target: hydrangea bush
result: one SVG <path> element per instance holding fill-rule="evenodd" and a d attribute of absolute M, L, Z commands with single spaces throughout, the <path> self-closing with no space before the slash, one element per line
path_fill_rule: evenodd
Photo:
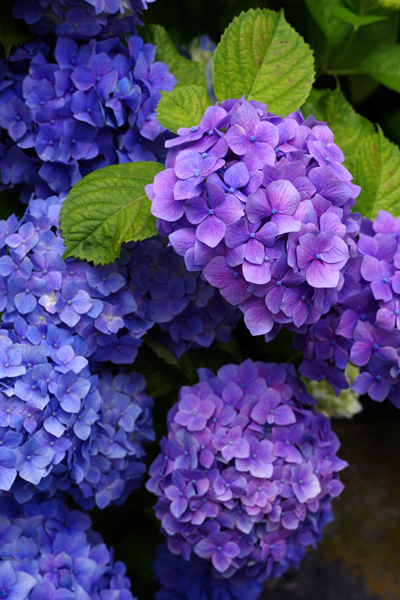
<path fill-rule="evenodd" d="M 332 515 L 332 500 L 344 490 L 338 474 L 348 464 L 336 455 L 340 444 L 327 416 L 351 416 L 361 410 L 360 395 L 400 408 L 400 224 L 398 215 L 400 150 L 353 109 L 341 92 L 311 88 L 315 77 L 313 52 L 281 14 L 256 8 L 234 18 L 216 47 L 206 34 L 177 48 L 161 25 L 143 26 L 140 15 L 153 0 L 14 0 L 0 9 L 5 32 L 0 58 L 0 259 L 0 596 L 18 600 L 56 599 L 133 600 L 123 563 L 116 562 L 98 534 L 91 532 L 89 516 L 67 508 L 62 492 L 85 509 L 121 506 L 145 479 L 147 451 L 155 458 L 159 436 L 161 452 L 151 465 L 146 486 L 157 498 L 155 512 L 165 538 L 153 564 L 157 600 L 258 600 L 265 581 L 299 565 L 310 545 L 315 547 Z M 379 46 L 379 26 L 390 57 L 397 47 L 396 20 L 387 5 L 364 7 L 361 15 L 340 4 L 326 8 L 328 21 L 336 24 L 338 53 L 313 5 L 306 2 L 326 40 L 317 73 L 356 73 L 360 55 L 362 70 L 398 91 L 387 64 L 383 79 L 362 52 L 365 27 Z M 148 519 L 147 496 L 136 492 L 125 506 L 142 520 Z M 274 355 L 281 341 L 288 353 L 281 365 Z"/>

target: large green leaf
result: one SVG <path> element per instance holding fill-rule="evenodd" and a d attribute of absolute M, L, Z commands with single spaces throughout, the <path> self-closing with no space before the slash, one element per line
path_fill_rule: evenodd
<path fill-rule="evenodd" d="M 19 44 L 22 44 L 36 37 L 30 32 L 29 28 L 24 21 L 13 18 L 12 11 L 12 3 L 5 0 L 0 1 L 0 43 L 4 47 L 6 58 L 10 55 L 11 48 Z"/>
<path fill-rule="evenodd" d="M 347 100 L 342 92 L 338 90 L 334 91 L 326 90 L 313 90 L 306 102 L 302 108 L 302 113 L 306 118 L 310 113 L 318 120 L 325 121 L 333 131 L 335 138 L 335 142 L 344 152 L 346 159 L 345 165 L 352 173 L 354 169 L 355 153 L 362 142 L 369 136 L 374 135 L 375 131 L 374 126 L 364 117 L 358 114 Z"/>
<path fill-rule="evenodd" d="M 162 125 L 171 131 L 176 133 L 180 127 L 190 127 L 198 125 L 205 111 L 210 104 L 210 100 L 207 91 L 202 87 L 192 85 L 191 86 L 176 88 L 170 92 L 162 92 L 162 97 L 157 107 L 157 119 Z"/>
<path fill-rule="evenodd" d="M 103 264 L 113 262 L 120 254 L 121 243 L 133 240 L 139 241 L 157 234 L 155 219 L 150 212 L 151 204 L 144 190 L 145 185 L 151 183 L 157 173 L 165 168 L 156 162 L 137 162 L 105 167 L 86 176 L 73 187 L 63 205 L 61 215 L 61 227 L 66 247 L 64 258 L 72 256 L 91 261 L 95 264 Z"/>
<path fill-rule="evenodd" d="M 251 9 L 235 18 L 225 32 L 216 50 L 214 58 L 214 85 L 216 97 L 220 101 L 229 98 L 240 98 L 244 93 L 247 100 L 257 100 L 268 104 L 269 110 L 278 114 L 284 114 L 296 110 L 308 96 L 314 79 L 314 61 L 312 51 L 299 34 L 286 22 L 283 12 L 278 13 L 264 9 Z"/>
<path fill-rule="evenodd" d="M 359 70 L 369 75 L 387 87 L 400 93 L 400 44 L 393 44 L 395 45 L 386 46 L 376 50 L 360 63 Z"/>
<path fill-rule="evenodd" d="M 357 209 L 362 215 L 373 219 L 382 208 L 397 217 L 400 216 L 400 148 L 388 140 L 379 128 L 379 133 L 366 139 L 359 148 L 356 155 L 356 182 L 361 186 L 362 191 L 357 201 Z"/>
<path fill-rule="evenodd" d="M 183 86 L 196 85 L 206 87 L 206 79 L 204 69 L 200 64 L 184 57 L 177 51 L 173 43 L 165 29 L 159 25 L 147 25 L 144 31 L 144 37 L 146 41 L 155 44 L 157 48 L 156 55 L 156 59 L 162 61 L 168 65 L 170 71 L 177 79 L 177 86 Z"/>

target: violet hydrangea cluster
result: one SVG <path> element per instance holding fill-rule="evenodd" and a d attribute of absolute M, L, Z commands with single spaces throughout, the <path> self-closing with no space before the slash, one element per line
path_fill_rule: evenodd
<path fill-rule="evenodd" d="M 380 402 L 387 398 L 400 409 L 400 331 L 400 248 L 399 244 L 400 220 L 382 209 L 374 221 L 363 218 L 357 245 L 358 256 L 347 264 L 345 277 L 347 282 L 339 297 L 339 303 L 332 308 L 328 315 L 313 325 L 306 335 L 298 335 L 295 341 L 297 347 L 304 352 L 304 361 L 300 368 L 301 373 L 310 379 L 328 381 L 337 393 L 349 386 L 343 373 L 348 361 L 360 368 L 360 373 L 351 387 L 357 394 L 368 394 L 371 399 Z"/>
<path fill-rule="evenodd" d="M 43 32 L 37 40 L 17 47 L 0 69 L 0 143 L 1 187 L 19 187 L 26 202 L 33 191 L 40 199 L 68 192 L 75 183 L 86 174 L 105 166 L 119 163 L 163 159 L 165 155 L 164 144 L 166 130 L 156 121 L 155 110 L 161 90 L 170 91 L 177 82 L 164 63 L 155 60 L 156 46 L 144 43 L 138 35 L 130 35 L 125 45 L 119 28 L 107 30 L 111 22 L 129 30 L 129 20 L 124 13 L 121 19 L 115 12 L 130 3 L 111 0 L 82 1 L 72 3 L 57 1 L 51 3 L 27 0 L 20 0 L 15 5 L 15 11 L 41 29 L 41 21 L 32 21 L 42 12 L 46 21 L 50 12 L 56 24 L 50 24 L 50 35 Z"/>
<path fill-rule="evenodd" d="M 239 573 L 228 579 L 225 578 L 206 561 L 193 554 L 188 562 L 180 556 L 172 554 L 164 543 L 156 550 L 156 557 L 153 563 L 153 572 L 155 581 L 161 586 L 155 595 L 155 600 L 258 600 L 264 587 L 253 578 L 244 576 Z"/>
<path fill-rule="evenodd" d="M 343 488 L 337 473 L 348 464 L 336 456 L 340 443 L 330 427 L 330 421 L 312 408 L 313 398 L 306 392 L 292 365 L 265 364 L 248 359 L 239 366 L 229 365 L 222 367 L 216 376 L 207 369 L 199 369 L 200 382 L 192 387 L 186 386 L 180 389 L 179 401 L 168 413 L 168 437 L 161 440 L 161 453 L 150 468 L 151 477 L 145 486 L 159 497 L 155 509 L 171 551 L 189 561 L 192 551 L 202 558 L 211 560 L 213 567 L 226 578 L 240 571 L 260 581 L 281 575 L 289 566 L 296 566 L 304 555 L 306 547 L 320 540 L 324 524 L 331 519 L 331 500 L 340 494 Z"/>
<path fill-rule="evenodd" d="M 224 298 L 241 309 L 247 326 L 253 335 L 266 334 L 271 338 L 283 326 L 302 331 L 315 322 L 335 304 L 345 281 L 344 269 L 349 260 L 356 252 L 354 238 L 358 232 L 359 215 L 350 213 L 360 189 L 351 182 L 352 176 L 342 164 L 345 156 L 335 143 L 330 128 L 310 116 L 305 122 L 299 110 L 283 118 L 269 113 L 265 104 L 241 99 L 225 101 L 207 109 L 198 126 L 179 129 L 177 138 L 166 142 L 166 147 L 171 148 L 166 160 L 166 170 L 156 175 L 154 184 L 147 186 L 147 193 L 152 202 L 152 212 L 158 219 L 159 231 L 166 235 L 177 253 L 184 256 L 188 271 L 201 269 L 206 280 L 220 291 Z"/>
<path fill-rule="evenodd" d="M 2 498 L 0 522 L 0 595 L 7 600 L 32 600 L 55 599 L 73 600 L 79 597 L 85 600 L 112 600 L 116 598 L 123 600 L 134 600 L 130 587 L 130 581 L 126 576 L 126 567 L 124 563 L 113 560 L 112 552 L 108 548 L 99 534 L 91 530 L 91 520 L 85 513 L 75 510 L 69 510 L 62 499 L 46 500 L 37 498 L 34 502 L 21 506 Z"/>

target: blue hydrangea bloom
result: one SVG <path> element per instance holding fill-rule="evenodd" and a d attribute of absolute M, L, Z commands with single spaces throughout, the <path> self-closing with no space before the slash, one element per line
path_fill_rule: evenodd
<path fill-rule="evenodd" d="M 116 597 L 126 600 L 134 600 L 130 588 L 131 584 L 126 575 L 126 567 L 124 563 L 113 560 L 113 554 L 104 543 L 101 535 L 91 530 L 91 520 L 85 513 L 68 508 L 61 497 L 49 500 L 39 496 L 23 506 L 19 505 L 10 498 L 0 498 L 1 515 L 0 520 L 0 588 L 2 597 L 14 600 L 48 600 L 59 599 L 72 600 L 77 597 L 95 600 L 110 600 Z"/>
<path fill-rule="evenodd" d="M 145 486 L 158 497 L 155 509 L 171 552 L 189 560 L 192 553 L 210 561 L 215 569 L 227 579 L 238 572 L 261 581 L 281 575 L 289 566 L 298 566 L 307 546 L 321 540 L 323 526 L 331 519 L 331 500 L 344 490 L 337 473 L 348 464 L 335 455 L 340 445 L 327 418 L 313 409 L 314 399 L 306 392 L 292 365 L 265 364 L 248 359 L 240 365 L 227 365 L 219 369 L 217 376 L 207 369 L 199 369 L 200 383 L 181 388 L 178 401 L 168 413 L 168 437 L 161 440 L 161 452 L 150 468 L 150 479 Z"/>
<path fill-rule="evenodd" d="M 165 543 L 157 549 L 156 557 L 153 563 L 154 578 L 161 588 L 155 593 L 155 600 L 258 600 L 264 587 L 254 579 L 238 574 L 228 579 L 223 577 L 206 561 L 193 554 L 188 563 L 181 556 L 172 554 L 168 549 Z"/>
<path fill-rule="evenodd" d="M 119 0 L 82 0 L 71 5 L 60 0 L 51 3 L 39 0 L 33 7 L 31 0 L 19 0 L 14 5 L 15 18 L 24 18 L 39 35 L 41 42 L 30 42 L 15 49 L 0 70 L 0 159 L 1 165 L 0 188 L 18 186 L 27 202 L 32 192 L 42 198 L 67 192 L 84 175 L 104 166 L 132 161 L 155 160 L 163 161 L 165 157 L 164 143 L 167 132 L 155 119 L 155 110 L 162 92 L 172 90 L 177 81 L 164 63 L 155 60 L 156 46 L 146 43 L 136 34 L 135 23 L 138 10 L 147 6 L 141 0 L 128 7 L 132 3 Z M 122 34 L 128 35 L 127 44 L 122 44 Z"/>

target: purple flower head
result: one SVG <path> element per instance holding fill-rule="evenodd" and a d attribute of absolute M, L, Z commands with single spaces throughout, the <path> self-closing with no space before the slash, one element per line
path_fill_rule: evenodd
<path fill-rule="evenodd" d="M 301 385 L 292 366 L 257 363 L 247 360 L 239 366 L 228 364 L 219 370 L 217 376 L 204 369 L 200 370 L 201 381 L 193 386 L 182 388 L 179 401 L 168 413 L 168 438 L 161 441 L 162 452 L 150 468 L 150 479 L 146 485 L 158 498 L 155 511 L 172 552 L 189 561 L 190 551 L 207 560 L 229 581 L 242 574 L 249 574 L 261 581 L 287 569 L 293 562 L 290 549 L 317 542 L 323 525 L 319 521 L 331 500 L 342 488 L 336 473 L 346 465 L 336 457 L 338 441 L 326 417 L 316 413 L 309 403 L 310 397 L 306 394 L 299 400 Z M 314 535 L 308 535 L 310 522 L 315 524 Z M 330 457 L 320 466 L 321 455 Z"/>
<path fill-rule="evenodd" d="M 267 334 L 270 340 L 284 326 L 292 330 L 305 331 L 337 302 L 339 291 L 342 298 L 361 288 L 352 271 L 346 272 L 346 264 L 356 256 L 354 239 L 359 230 L 359 218 L 350 212 L 360 188 L 350 182 L 351 176 L 341 163 L 344 159 L 329 128 L 311 118 L 304 121 L 299 112 L 286 118 L 271 115 L 263 103 L 242 100 L 228 100 L 207 109 L 199 125 L 178 130 L 179 137 L 166 143 L 166 147 L 171 148 L 166 160 L 166 170 L 156 176 L 153 184 L 146 187 L 161 234 L 166 236 L 177 253 L 184 257 L 187 268 L 194 271 L 201 269 L 204 277 L 230 304 L 238 305 L 245 315 L 245 322 L 253 335 Z M 273 265 L 281 259 L 279 279 L 271 283 Z M 273 289 L 280 280 L 281 289 Z"/>

